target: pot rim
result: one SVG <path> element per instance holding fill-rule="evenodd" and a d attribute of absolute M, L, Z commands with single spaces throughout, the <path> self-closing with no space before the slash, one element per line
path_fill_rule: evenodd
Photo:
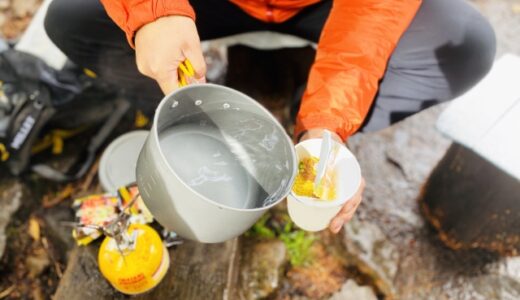
<path fill-rule="evenodd" d="M 296 151 L 292 141 L 282 126 L 266 108 L 255 100 L 247 95 L 234 89 L 221 85 L 209 83 L 200 83 L 198 84 L 191 84 L 187 86 L 179 88 L 164 97 L 159 104 L 156 110 L 150 134 L 153 134 L 155 146 L 157 147 L 161 159 L 165 164 L 169 172 L 184 184 L 185 188 L 192 192 L 201 199 L 220 208 L 224 208 L 235 211 L 244 212 L 256 212 L 266 210 L 276 205 L 286 198 L 291 192 L 293 184 L 297 174 L 297 166 Z M 251 102 L 264 112 L 267 117 L 274 122 L 277 127 L 284 133 L 284 137 L 289 144 L 293 145 L 293 147 L 289 147 L 292 155 L 293 165 L 293 169 L 288 183 L 289 187 L 285 193 L 276 201 L 268 205 L 249 209 L 247 208 L 238 208 L 222 204 L 212 200 L 201 194 L 188 185 L 185 181 L 180 178 L 167 161 L 161 147 L 160 148 L 157 126 L 160 113 L 170 98 L 171 99 L 176 94 L 184 90 L 202 87 L 200 86 L 227 90 L 229 93 L 235 93 Z"/>

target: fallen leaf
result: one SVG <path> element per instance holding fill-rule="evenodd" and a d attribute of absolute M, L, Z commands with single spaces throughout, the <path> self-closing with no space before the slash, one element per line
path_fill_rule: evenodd
<path fill-rule="evenodd" d="M 39 241 L 40 239 L 40 226 L 36 218 L 35 217 L 31 217 L 29 221 L 29 225 L 28 232 L 31 237 L 36 241 Z"/>

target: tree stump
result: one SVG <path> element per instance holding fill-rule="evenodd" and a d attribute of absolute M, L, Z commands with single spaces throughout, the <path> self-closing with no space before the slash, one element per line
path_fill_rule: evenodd
<path fill-rule="evenodd" d="M 441 239 L 451 248 L 458 249 L 480 248 L 498 252 L 504 255 L 515 255 L 519 253 L 520 247 L 520 180 L 503 171 L 471 150 L 459 144 L 453 143 L 444 157 L 432 172 L 423 189 L 420 201 L 422 210 L 429 222 L 439 231 Z"/>
<path fill-rule="evenodd" d="M 131 297 L 136 300 L 144 299 L 233 299 L 235 283 L 237 279 L 235 264 L 237 250 L 239 247 L 238 240 L 234 239 L 224 243 L 216 244 L 204 244 L 188 241 L 174 249 L 169 250 L 171 265 L 167 274 L 160 284 L 149 292 Z M 68 265 L 56 293 L 53 298 L 57 300 L 124 299 L 128 297 L 116 291 L 101 274 L 98 267 L 97 257 L 99 241 L 92 245 L 76 248 L 71 255 Z"/>

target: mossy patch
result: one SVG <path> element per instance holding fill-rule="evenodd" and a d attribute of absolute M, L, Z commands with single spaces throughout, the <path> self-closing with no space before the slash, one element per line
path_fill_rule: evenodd
<path fill-rule="evenodd" d="M 313 256 L 310 250 L 316 238 L 313 234 L 296 228 L 287 214 L 288 213 L 276 211 L 277 212 L 269 212 L 263 215 L 252 227 L 246 234 L 246 236 L 273 239 L 278 239 L 282 241 L 286 247 L 290 263 L 293 266 L 301 266 L 309 264 L 312 260 Z"/>

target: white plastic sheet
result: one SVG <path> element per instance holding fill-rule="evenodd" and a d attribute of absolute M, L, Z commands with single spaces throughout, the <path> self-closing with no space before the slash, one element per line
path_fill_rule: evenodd
<path fill-rule="evenodd" d="M 455 141 L 471 149 L 506 172 L 520 180 L 520 57 L 510 54 L 506 54 L 497 61 L 488 75 L 477 85 L 467 93 L 452 101 L 451 105 L 442 113 L 437 122 L 437 128 L 444 134 Z"/>

